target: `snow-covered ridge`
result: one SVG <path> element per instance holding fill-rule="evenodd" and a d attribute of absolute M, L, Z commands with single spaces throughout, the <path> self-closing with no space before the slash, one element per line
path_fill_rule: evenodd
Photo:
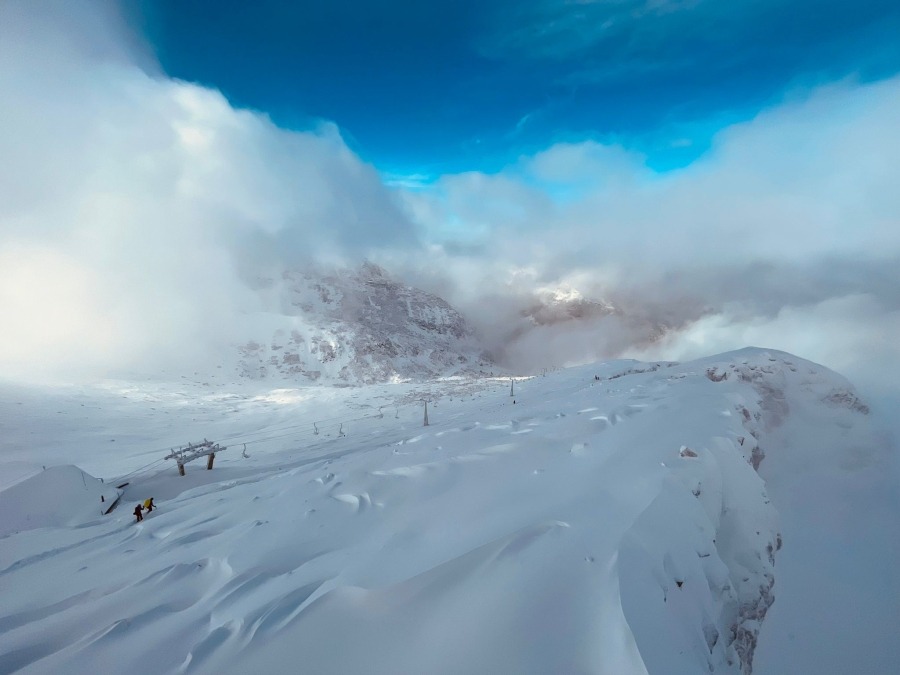
<path fill-rule="evenodd" d="M 191 467 L 183 479 L 172 469 L 133 476 L 118 511 L 71 525 L 29 529 L 0 538 L 0 672 L 101 672 L 109 664 L 132 673 L 287 673 L 299 663 L 310 672 L 698 674 L 750 674 L 762 625 L 778 591 L 778 549 L 791 543 L 760 474 L 773 459 L 788 459 L 798 467 L 865 463 L 872 442 L 865 407 L 846 380 L 823 368 L 780 352 L 751 349 L 684 364 L 617 361 L 566 370 L 518 382 L 511 398 L 508 381 L 384 385 L 353 389 L 313 389 L 311 397 L 198 397 L 189 402 L 141 399 L 129 404 L 198 436 L 246 438 L 271 438 L 221 454 L 213 472 Z M 96 476 L 103 451 L 118 468 L 130 456 L 135 469 L 151 460 L 160 438 L 116 435 L 117 442 L 98 446 L 92 413 L 74 401 L 70 407 L 53 400 L 47 424 L 70 412 L 84 417 L 68 434 L 70 462 L 80 451 Z M 37 423 L 38 413 L 14 404 L 0 410 L 15 439 L 16 419 Z M 159 508 L 138 526 L 128 514 L 135 502 L 154 495 Z M 430 399 L 430 426 L 422 427 L 422 398 Z M 393 401 L 408 401 L 393 414 L 378 411 Z M 315 437 L 311 422 L 327 418 Z"/>
<path fill-rule="evenodd" d="M 280 279 L 267 279 L 260 282 L 274 309 L 270 315 L 260 318 L 253 330 L 263 334 L 240 345 L 237 371 L 243 377 L 254 379 L 280 379 L 302 383 L 326 380 L 340 383 L 359 384 L 404 380 L 422 380 L 440 376 L 487 372 L 492 366 L 482 356 L 479 345 L 465 319 L 441 298 L 393 280 L 378 266 L 368 263 L 355 271 L 321 273 L 310 270 L 285 272 Z"/>

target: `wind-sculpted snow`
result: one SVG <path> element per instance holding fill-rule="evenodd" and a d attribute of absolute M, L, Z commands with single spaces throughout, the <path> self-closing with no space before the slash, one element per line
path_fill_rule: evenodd
<path fill-rule="evenodd" d="M 74 466 L 54 466 L 38 472 L 19 483 L 0 492 L 0 537 L 12 532 L 47 527 L 57 527 L 67 525 L 75 525 L 94 520 L 96 516 L 105 513 L 114 505 L 122 493 L 113 486 L 105 484 Z M 65 508 L 59 508 L 59 504 L 64 504 Z"/>
<path fill-rule="evenodd" d="M 480 348 L 464 318 L 447 303 L 436 296 L 391 280 L 381 268 L 367 263 L 356 273 L 326 274 L 295 271 L 284 273 L 280 280 L 270 280 L 268 292 L 275 297 L 279 310 L 257 326 L 275 325 L 272 335 L 239 346 L 238 374 L 253 379 L 284 379 L 299 382 L 323 380 L 357 384 L 405 380 L 423 380 L 442 375 L 488 372 L 493 366 L 482 358 Z"/>
<path fill-rule="evenodd" d="M 779 352 L 747 350 L 687 364 L 613 362 L 571 369 L 517 382 L 511 398 L 508 380 L 465 380 L 346 389 L 313 389 L 310 396 L 200 396 L 186 408 L 158 394 L 119 409 L 137 429 L 140 409 L 163 413 L 178 432 L 194 437 L 263 439 L 221 454 L 212 472 L 190 464 L 183 478 L 171 467 L 132 475 L 121 509 L 77 527 L 55 526 L 12 533 L 0 541 L 0 673 L 126 672 L 138 675 L 173 673 L 602 673 L 654 675 L 751 672 L 761 627 L 778 593 L 778 549 L 790 543 L 756 468 L 787 452 L 797 462 L 844 462 L 844 447 L 868 448 L 868 419 L 848 383 L 822 368 Z M 97 414 L 81 410 L 85 421 L 67 426 L 71 461 L 90 462 L 93 473 L 105 462 L 121 475 L 157 458 L 147 450 L 169 442 L 146 428 L 114 443 L 97 444 Z M 806 422 L 809 410 L 818 414 L 815 446 L 781 444 L 778 430 Z M 84 394 L 51 400 L 46 418 L 78 413 Z M 129 515 L 134 502 L 153 495 L 159 507 L 139 524 Z M 0 410 L 6 423 L 41 417 L 13 401 Z M 34 445 L 30 455 L 56 457 L 57 448 Z M 416 399 L 431 399 L 428 428 Z M 821 441 L 829 431 L 837 440 L 833 448 Z M 49 399 L 17 397 L 33 406 Z"/>

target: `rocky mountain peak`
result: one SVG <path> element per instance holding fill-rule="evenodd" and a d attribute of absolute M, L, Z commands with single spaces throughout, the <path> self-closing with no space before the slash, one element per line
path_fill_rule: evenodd
<path fill-rule="evenodd" d="M 304 382 L 321 380 L 347 384 L 373 383 L 395 380 L 419 380 L 453 374 L 482 372 L 493 367 L 482 355 L 472 330 L 462 315 L 441 298 L 395 280 L 380 266 L 366 261 L 360 268 L 327 271 L 287 270 L 267 289 L 277 300 L 278 310 L 261 323 L 271 328 L 271 335 L 260 335 L 240 345 L 237 369 L 242 376 L 254 379 L 275 378 Z"/>

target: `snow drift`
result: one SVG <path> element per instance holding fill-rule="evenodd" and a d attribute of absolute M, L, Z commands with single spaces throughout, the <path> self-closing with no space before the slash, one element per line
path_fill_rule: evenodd
<path fill-rule="evenodd" d="M 0 537 L 19 531 L 43 528 L 79 525 L 100 517 L 114 506 L 122 492 L 72 465 L 51 467 L 0 492 Z"/>
<path fill-rule="evenodd" d="M 519 381 L 511 398 L 508 381 L 478 380 L 429 384 L 431 426 L 423 429 L 420 406 L 346 425 L 344 431 L 256 445 L 247 460 L 238 453 L 224 454 L 214 471 L 192 471 L 183 480 L 172 470 L 142 475 L 125 490 L 129 502 L 155 494 L 159 507 L 138 526 L 124 509 L 81 528 L 57 527 L 0 538 L 0 627 L 0 672 L 260 673 L 614 673 L 618 675 L 749 674 L 768 614 L 779 592 L 779 556 L 799 528 L 790 501 L 773 502 L 759 473 L 776 458 L 795 477 L 820 464 L 851 485 L 855 471 L 880 470 L 864 404 L 844 379 L 814 364 L 777 352 L 751 349 L 684 364 L 613 361 Z M 319 389 L 334 417 L 377 404 L 400 389 L 409 400 L 416 392 L 405 384 L 350 390 Z M 205 419 L 203 435 L 215 437 L 214 427 L 253 417 L 231 399 L 196 399 L 183 419 Z M 300 425 L 321 415 L 313 396 L 284 403 L 285 415 Z M 146 462 L 146 441 L 133 444 L 134 468 Z M 817 556 L 840 555 L 825 547 Z"/>

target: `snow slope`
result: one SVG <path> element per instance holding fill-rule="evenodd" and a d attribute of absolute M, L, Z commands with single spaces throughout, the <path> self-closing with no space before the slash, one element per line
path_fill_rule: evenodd
<path fill-rule="evenodd" d="M 781 515 L 785 544 L 777 559 L 777 600 L 763 627 L 754 672 L 758 675 L 780 675 L 784 673 L 814 673 L 818 675 L 877 674 L 900 672 L 900 521 L 896 478 L 889 445 L 871 441 L 866 425 L 860 424 L 854 400 L 838 394 L 823 405 L 813 397 L 793 400 L 790 414 L 779 428 L 770 431 L 770 443 L 785 450 L 768 454 L 760 469 L 769 494 Z"/>
<path fill-rule="evenodd" d="M 204 437 L 232 444 L 210 472 L 192 463 L 184 478 L 158 464 L 131 475 L 121 509 L 78 526 L 31 529 L 0 538 L 0 673 L 113 672 L 148 673 L 660 673 L 749 673 L 759 637 L 781 602 L 780 564 L 806 514 L 787 499 L 774 502 L 754 467 L 784 470 L 788 488 L 801 484 L 810 466 L 821 467 L 839 489 L 852 483 L 861 458 L 872 467 L 879 461 L 863 405 L 843 378 L 812 364 L 778 352 L 751 349 L 686 364 L 608 362 L 517 382 L 511 398 L 508 381 L 464 378 L 420 385 L 214 393 L 202 389 L 137 387 L 104 392 L 73 390 L 50 395 L 7 389 L 0 401 L 0 418 L 20 445 L 4 447 L 0 460 L 13 466 L 63 457 L 101 475 L 126 474 L 162 456 L 160 445 Z M 135 502 L 152 495 L 160 506 L 138 526 L 128 513 Z M 814 553 L 828 563 L 840 554 L 821 541 Z M 419 399 L 432 400 L 425 429 Z M 30 433 L 43 418 L 48 436 Z M 64 448 L 53 431 L 65 428 Z"/>

